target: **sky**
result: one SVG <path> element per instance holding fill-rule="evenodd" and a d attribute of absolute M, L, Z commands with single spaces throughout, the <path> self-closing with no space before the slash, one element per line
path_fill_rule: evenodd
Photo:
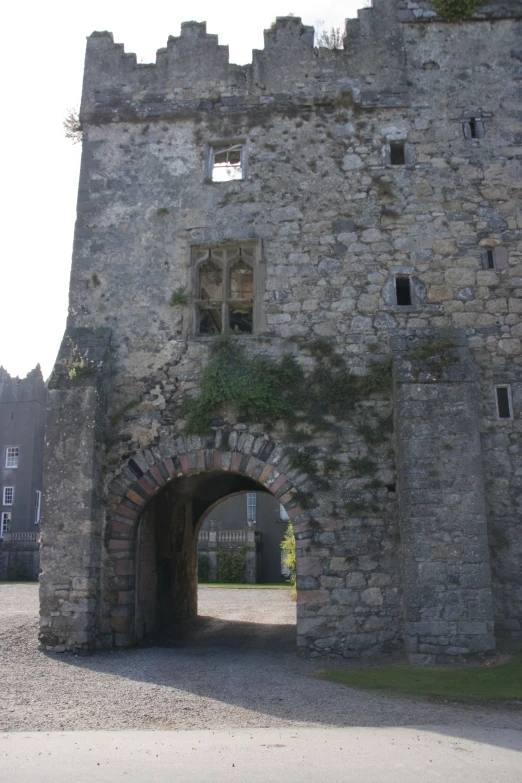
<path fill-rule="evenodd" d="M 0 339 L 0 363 L 13 376 L 23 377 L 40 362 L 45 379 L 50 374 L 65 327 L 81 148 L 64 137 L 63 120 L 69 109 L 79 108 L 86 37 L 94 30 L 110 30 L 116 42 L 125 44 L 125 51 L 137 53 L 138 62 L 154 62 L 156 50 L 166 45 L 168 35 L 179 35 L 182 20 L 207 21 L 207 32 L 219 35 L 219 43 L 230 46 L 230 61 L 241 64 L 250 62 L 252 48 L 263 48 L 263 32 L 277 16 L 294 14 L 317 29 L 333 26 L 343 29 L 345 18 L 355 17 L 357 9 L 369 4 L 367 0 L 266 0 L 257 7 L 229 0 L 192 0 L 189 7 L 162 0 L 135 1 L 131 0 L 92 0 L 86 3 L 32 0 L 22 3 L 4 3 L 0 16 L 3 32 L 0 54 L 3 78 L 0 132 L 0 163 L 2 194 L 0 221 L 3 250 L 0 265 L 0 310 L 3 326 Z"/>

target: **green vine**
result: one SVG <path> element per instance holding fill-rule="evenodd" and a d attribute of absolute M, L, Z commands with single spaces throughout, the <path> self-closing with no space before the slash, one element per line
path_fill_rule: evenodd
<path fill-rule="evenodd" d="M 484 0 L 429 0 L 439 16 L 449 20 L 453 20 L 467 19 L 472 17 L 479 5 L 483 4 Z"/>
<path fill-rule="evenodd" d="M 212 342 L 211 357 L 202 374 L 199 398 L 185 398 L 180 412 L 185 421 L 185 433 L 202 435 L 209 433 L 212 421 L 223 406 L 232 406 L 239 414 L 249 416 L 252 420 L 272 425 L 279 421 L 286 423 L 293 437 L 303 425 L 309 427 L 309 435 L 331 428 L 331 419 L 348 420 L 354 412 L 354 406 L 372 392 L 388 390 L 391 385 L 391 362 L 370 361 L 366 375 L 358 376 L 349 371 L 344 360 L 327 341 L 321 340 L 303 346 L 313 357 L 316 365 L 307 374 L 292 356 L 286 355 L 279 362 L 263 356 L 246 357 L 243 346 L 228 335 L 220 335 Z M 295 466 L 315 470 L 312 458 L 308 453 L 293 456 L 296 461 Z"/>

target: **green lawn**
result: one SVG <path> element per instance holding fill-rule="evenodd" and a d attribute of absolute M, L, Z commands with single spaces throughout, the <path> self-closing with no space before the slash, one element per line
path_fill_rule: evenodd
<path fill-rule="evenodd" d="M 243 589 L 291 589 L 291 586 L 285 583 L 265 583 L 267 584 L 259 583 L 252 584 L 242 583 L 232 583 L 210 582 L 199 582 L 199 586 L 206 587 L 234 588 Z"/>
<path fill-rule="evenodd" d="M 462 701 L 491 700 L 505 701 L 514 700 L 522 700 L 522 654 L 517 654 L 509 663 L 501 665 L 458 667 L 431 667 L 421 668 L 405 665 L 395 665 L 337 670 L 326 670 L 315 675 L 320 678 L 355 688 L 378 691 L 387 695 L 395 695 L 418 698 L 431 698 Z"/>

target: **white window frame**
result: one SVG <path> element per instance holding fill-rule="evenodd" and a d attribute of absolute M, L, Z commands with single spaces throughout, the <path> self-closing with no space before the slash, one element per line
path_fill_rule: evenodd
<path fill-rule="evenodd" d="M 3 506 L 12 506 L 14 498 L 14 486 L 4 486 L 3 491 Z"/>
<path fill-rule="evenodd" d="M 39 524 L 41 516 L 41 498 L 42 492 L 36 489 L 35 508 L 35 513 L 34 524 Z"/>
<path fill-rule="evenodd" d="M 507 384 L 497 384 L 494 389 L 495 397 L 495 401 L 497 416 L 498 421 L 512 421 L 514 418 L 514 414 L 512 396 L 511 385 Z M 507 389 L 508 400 L 509 410 L 510 414 L 509 417 L 501 417 L 500 414 L 498 397 L 497 390 L 502 388 Z"/>
<path fill-rule="evenodd" d="M 207 176 L 210 181 L 219 184 L 236 181 L 242 181 L 246 179 L 246 145 L 244 139 L 232 139 L 228 140 L 213 141 L 208 146 L 208 167 Z M 227 160 L 230 152 L 240 154 L 240 159 L 238 163 L 231 163 L 227 165 L 216 164 L 216 155 L 225 155 Z M 224 172 L 224 176 L 214 176 L 218 173 Z"/>
<path fill-rule="evenodd" d="M 11 512 L 2 512 L 1 520 L 0 525 L 0 538 L 4 538 L 7 533 L 8 535 L 11 525 Z"/>
<path fill-rule="evenodd" d="M 18 446 L 6 446 L 5 467 L 7 469 L 14 469 L 18 468 L 19 464 L 19 459 L 20 451 Z M 11 464 L 14 462 L 16 464 Z"/>
<path fill-rule="evenodd" d="M 257 520 L 257 493 L 247 493 L 247 520 L 255 523 Z"/>

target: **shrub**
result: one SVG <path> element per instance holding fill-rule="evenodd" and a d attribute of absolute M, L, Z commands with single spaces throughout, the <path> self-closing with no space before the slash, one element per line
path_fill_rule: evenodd
<path fill-rule="evenodd" d="M 222 549 L 218 549 L 218 558 L 217 581 L 225 583 L 244 583 L 246 574 L 246 547 L 242 547 L 234 551 L 230 551 Z"/>

